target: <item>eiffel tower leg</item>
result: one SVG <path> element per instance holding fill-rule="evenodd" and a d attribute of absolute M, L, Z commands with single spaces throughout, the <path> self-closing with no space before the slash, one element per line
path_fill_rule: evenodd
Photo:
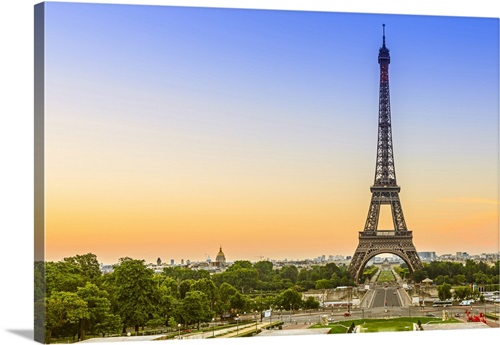
<path fill-rule="evenodd" d="M 348 272 L 357 284 L 360 278 L 360 272 L 363 267 L 363 263 L 365 258 L 365 252 L 363 251 L 359 251 L 358 248 L 355 253 L 348 268 Z"/>
<path fill-rule="evenodd" d="M 364 268 L 368 262 L 370 260 L 377 255 L 390 253 L 398 256 L 408 265 L 410 272 L 412 272 L 423 267 L 412 241 L 411 233 L 401 235 L 381 236 L 376 234 L 368 236 L 363 232 L 360 233 L 359 243 L 348 268 L 349 273 L 356 283 L 360 283 Z"/>
<path fill-rule="evenodd" d="M 366 222 L 365 225 L 365 231 L 376 231 L 378 225 L 378 221 L 380 212 L 380 193 L 373 193 L 372 196 L 370 204 Z"/>

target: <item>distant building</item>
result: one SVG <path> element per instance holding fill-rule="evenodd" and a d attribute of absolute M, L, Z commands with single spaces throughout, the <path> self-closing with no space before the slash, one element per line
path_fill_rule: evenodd
<path fill-rule="evenodd" d="M 173 266 L 174 266 L 175 262 L 174 259 L 171 259 L 170 261 L 170 265 Z"/>
<path fill-rule="evenodd" d="M 101 264 L 100 267 L 101 272 L 104 274 L 108 273 L 112 273 L 114 271 L 113 266 L 114 265 L 107 265 Z"/>
<path fill-rule="evenodd" d="M 431 261 L 435 261 L 438 258 L 435 252 L 418 252 L 418 255 L 422 261 L 427 261 L 427 262 Z"/>
<path fill-rule="evenodd" d="M 162 262 L 161 258 L 158 258 L 157 261 L 157 266 L 160 266 Z"/>
<path fill-rule="evenodd" d="M 451 254 L 446 253 L 448 254 L 443 254 L 440 256 L 439 257 L 440 260 L 444 260 L 449 261 L 453 260 L 456 258 Z"/>
<path fill-rule="evenodd" d="M 224 268 L 226 265 L 226 258 L 224 253 L 223 252 L 221 246 L 218 255 L 217 253 L 216 259 L 214 265 L 215 266 L 220 268 Z"/>

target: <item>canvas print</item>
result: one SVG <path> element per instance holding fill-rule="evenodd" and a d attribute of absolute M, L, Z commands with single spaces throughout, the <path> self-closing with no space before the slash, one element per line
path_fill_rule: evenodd
<path fill-rule="evenodd" d="M 498 211 L 499 19 L 481 18 L 246 9 L 46 2 L 35 5 L 35 340 L 44 343 L 209 339 L 321 334 L 356 334 L 374 332 L 422 332 L 499 327 L 499 222 Z"/>

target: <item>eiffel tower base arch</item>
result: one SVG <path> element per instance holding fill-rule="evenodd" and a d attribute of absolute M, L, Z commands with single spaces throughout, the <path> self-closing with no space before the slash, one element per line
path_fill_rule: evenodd
<path fill-rule="evenodd" d="M 423 267 L 412 240 L 412 236 L 405 235 L 401 236 L 394 235 L 392 236 L 379 236 L 381 235 L 366 236 L 362 231 L 360 234 L 359 243 L 348 268 L 348 271 L 355 281 L 357 283 L 359 283 L 363 273 L 363 270 L 369 260 L 380 254 L 394 254 L 401 258 L 407 265 L 411 273 L 412 272 Z"/>

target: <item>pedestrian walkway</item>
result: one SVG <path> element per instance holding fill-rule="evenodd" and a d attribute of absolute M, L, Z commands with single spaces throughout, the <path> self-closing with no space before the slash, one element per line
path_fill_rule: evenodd
<path fill-rule="evenodd" d="M 128 336 L 112 337 L 92 338 L 78 342 L 81 343 L 103 343 L 120 342 L 124 342 L 135 341 L 133 342 L 142 341 L 149 341 L 154 340 L 158 338 L 160 338 L 164 335 L 151 335 L 149 336 Z"/>
<path fill-rule="evenodd" d="M 228 338 L 235 337 L 249 331 L 269 326 L 269 323 L 262 322 L 257 324 L 257 326 L 255 322 L 249 324 L 237 325 L 230 327 L 221 329 L 217 329 L 207 330 L 203 332 L 199 332 L 190 334 L 182 334 L 180 339 L 195 339 L 218 338 Z"/>
<path fill-rule="evenodd" d="M 254 323 L 249 325 L 245 327 L 241 327 L 237 330 L 235 331 L 234 329 L 230 332 L 223 335 L 217 338 L 229 338 L 236 337 L 239 335 L 249 331 L 255 330 L 256 333 L 258 331 L 256 330 L 261 330 L 264 328 L 269 327 L 270 323 L 263 322 L 257 324 L 257 325 Z M 280 322 L 274 322 L 270 325 L 276 325 Z"/>

